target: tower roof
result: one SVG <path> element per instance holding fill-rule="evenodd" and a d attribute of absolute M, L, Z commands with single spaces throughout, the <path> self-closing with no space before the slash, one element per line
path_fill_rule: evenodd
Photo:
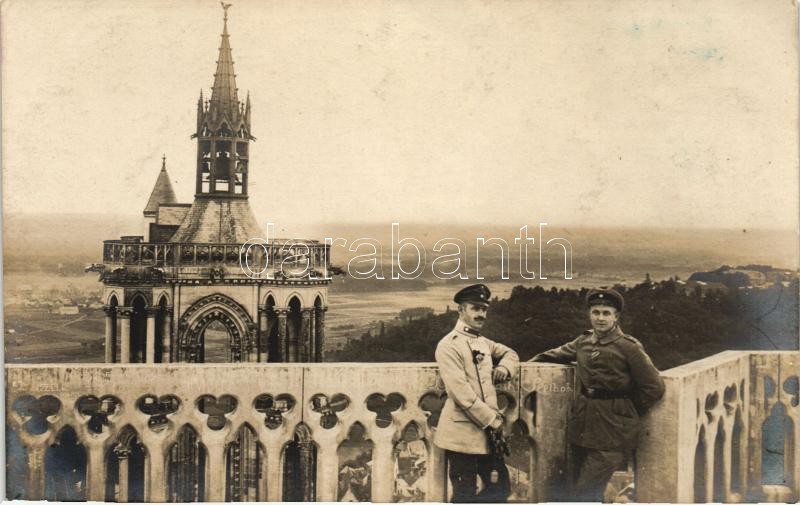
<path fill-rule="evenodd" d="M 221 111 L 228 111 L 234 113 L 238 110 L 238 97 L 233 64 L 232 51 L 230 45 L 227 24 L 227 9 L 232 5 L 221 2 L 224 11 L 223 26 L 223 31 L 221 37 L 221 41 L 210 101 L 210 105 Z"/>
<path fill-rule="evenodd" d="M 171 243 L 233 243 L 242 244 L 253 238 L 263 236 L 256 219 L 246 199 L 228 199 L 200 198 L 196 197 L 186 216 L 178 229 L 170 239 Z"/>
<path fill-rule="evenodd" d="M 157 213 L 159 205 L 164 204 L 172 204 L 177 203 L 177 199 L 169 178 L 166 168 L 165 161 L 165 156 L 162 157 L 162 167 L 143 213 L 154 215 Z"/>

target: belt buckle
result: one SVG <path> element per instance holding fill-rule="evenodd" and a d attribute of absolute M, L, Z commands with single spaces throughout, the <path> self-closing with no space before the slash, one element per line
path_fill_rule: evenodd
<path fill-rule="evenodd" d="M 592 397 L 593 397 L 595 392 L 595 388 L 588 387 L 586 390 L 587 396 Z"/>

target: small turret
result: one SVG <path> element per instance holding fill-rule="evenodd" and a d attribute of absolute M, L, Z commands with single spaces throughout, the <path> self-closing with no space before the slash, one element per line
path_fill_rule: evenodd
<path fill-rule="evenodd" d="M 163 204 L 173 204 L 177 203 L 177 199 L 168 175 L 166 168 L 166 156 L 162 155 L 162 166 L 146 206 L 143 211 L 144 223 L 143 236 L 148 238 L 150 224 L 155 223 L 157 219 L 159 206 Z"/>

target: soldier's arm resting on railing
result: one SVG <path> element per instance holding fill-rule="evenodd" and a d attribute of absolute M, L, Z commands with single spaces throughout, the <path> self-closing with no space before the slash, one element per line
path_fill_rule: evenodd
<path fill-rule="evenodd" d="M 528 361 L 535 362 L 542 362 L 564 364 L 569 364 L 576 361 L 577 353 L 577 344 L 576 346 L 579 337 L 574 340 L 561 346 L 538 354 Z"/>
<path fill-rule="evenodd" d="M 519 365 L 519 358 L 517 353 L 509 347 L 500 343 L 489 341 L 490 343 L 492 358 L 493 362 L 496 363 L 493 373 L 494 382 L 498 383 L 512 380 L 518 371 Z"/>

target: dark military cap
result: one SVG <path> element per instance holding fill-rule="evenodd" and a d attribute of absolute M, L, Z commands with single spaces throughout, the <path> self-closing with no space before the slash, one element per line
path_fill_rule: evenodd
<path fill-rule="evenodd" d="M 462 289 L 455 294 L 454 299 L 455 303 L 467 303 L 465 302 L 488 305 L 491 293 L 488 287 L 482 284 L 475 284 Z"/>
<path fill-rule="evenodd" d="M 586 302 L 588 307 L 596 305 L 608 305 L 616 308 L 619 313 L 624 309 L 624 297 L 616 290 L 603 287 L 597 289 L 593 289 L 589 291 L 586 297 Z"/>

